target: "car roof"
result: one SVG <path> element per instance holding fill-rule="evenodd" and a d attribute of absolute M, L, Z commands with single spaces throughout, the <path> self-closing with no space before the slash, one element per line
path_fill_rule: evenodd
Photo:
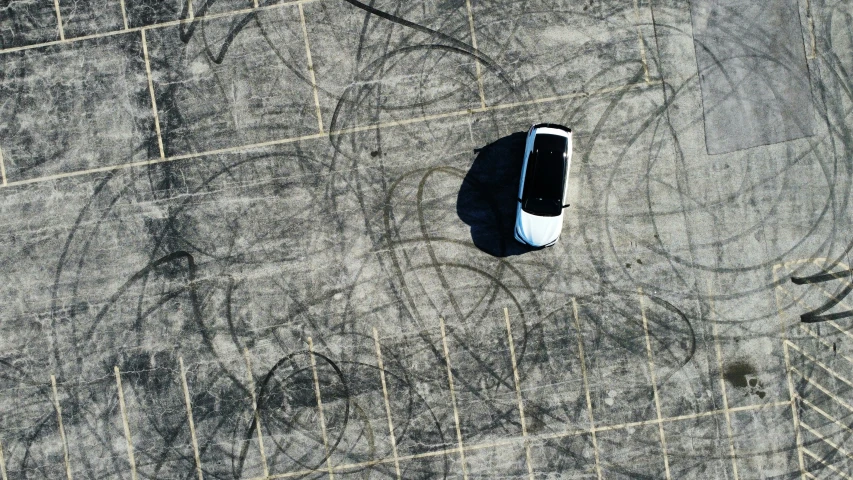
<path fill-rule="evenodd" d="M 533 151 L 548 152 L 552 154 L 557 154 L 561 157 L 565 154 L 567 145 L 567 137 L 560 135 L 556 135 L 548 133 L 537 133 L 534 138 Z"/>
<path fill-rule="evenodd" d="M 565 157 L 567 142 L 567 137 L 547 134 L 537 134 L 534 140 L 533 150 L 529 155 L 523 195 L 526 198 L 539 198 L 562 199 L 566 166 Z"/>

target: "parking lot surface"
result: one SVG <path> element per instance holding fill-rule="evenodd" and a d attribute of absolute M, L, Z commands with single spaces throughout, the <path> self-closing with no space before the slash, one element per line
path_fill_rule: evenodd
<path fill-rule="evenodd" d="M 853 80 L 853 4 L 840 0 L 571 0 L 95 0 L 11 0 L 0 8 L 0 478 L 342 479 L 816 479 L 853 478 L 853 208 Z M 574 146 L 562 237 L 553 248 L 526 250 L 512 238 L 525 132 L 539 121 L 572 127 Z"/>

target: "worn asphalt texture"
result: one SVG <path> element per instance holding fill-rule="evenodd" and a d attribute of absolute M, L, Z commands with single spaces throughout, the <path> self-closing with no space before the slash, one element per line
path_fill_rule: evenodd
<path fill-rule="evenodd" d="M 844 0 L 415 0 L 5 0 L 0 9 L 0 479 L 802 479 L 853 478 L 853 207 L 853 3 Z M 543 250 L 525 249 L 511 238 L 525 134 L 535 122 L 562 123 L 575 131 L 569 202 L 559 243 Z"/>

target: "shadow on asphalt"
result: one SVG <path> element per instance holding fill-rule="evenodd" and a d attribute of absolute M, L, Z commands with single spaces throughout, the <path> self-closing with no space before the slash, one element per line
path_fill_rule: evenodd
<path fill-rule="evenodd" d="M 492 256 L 503 257 L 522 254 L 534 249 L 521 244 L 514 239 L 513 232 L 516 216 L 517 200 L 526 136 L 526 132 L 518 132 L 501 138 L 479 150 L 472 166 L 465 176 L 457 198 L 457 213 L 460 219 L 470 226 L 472 240 L 476 247 Z"/>

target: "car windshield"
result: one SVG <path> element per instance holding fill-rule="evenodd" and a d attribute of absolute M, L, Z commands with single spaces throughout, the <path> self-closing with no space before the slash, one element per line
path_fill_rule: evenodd
<path fill-rule="evenodd" d="M 560 136 L 543 134 L 537 135 L 528 161 L 522 198 L 522 209 L 528 213 L 540 216 L 558 216 L 561 212 L 566 163 L 565 159 L 566 139 Z"/>

